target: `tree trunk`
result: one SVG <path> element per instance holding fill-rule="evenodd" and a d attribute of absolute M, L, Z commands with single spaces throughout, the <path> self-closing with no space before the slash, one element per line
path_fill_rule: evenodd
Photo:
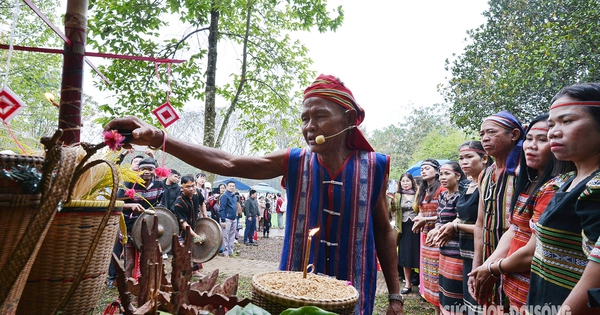
<path fill-rule="evenodd" d="M 211 11 L 211 15 L 208 40 L 208 63 L 206 73 L 206 86 L 205 91 L 206 95 L 205 106 L 205 112 L 204 137 L 203 144 L 206 146 L 215 147 L 215 135 L 214 135 L 216 116 L 215 106 L 216 98 L 216 73 L 217 55 L 218 33 L 218 25 L 220 12 L 215 9 L 215 5 L 213 1 L 213 8 Z"/>
<path fill-rule="evenodd" d="M 88 0 L 68 0 L 65 18 L 65 33 L 72 43 L 71 47 L 65 44 L 64 59 L 62 76 L 61 93 L 58 128 L 63 129 L 64 133 L 61 139 L 66 145 L 71 145 L 80 141 L 81 116 L 81 108 L 83 92 L 83 69 L 87 31 L 87 14 Z"/>
<path fill-rule="evenodd" d="M 252 5 L 252 1 L 248 1 L 247 10 L 246 22 L 243 46 L 242 59 L 242 64 L 241 69 L 240 80 L 235 96 L 230 105 L 226 113 L 216 141 L 215 143 L 215 147 L 220 147 L 224 137 L 225 131 L 229 122 L 230 117 L 234 111 L 244 87 L 246 82 L 247 60 L 248 55 L 247 50 L 249 36 L 249 32 L 251 19 Z"/>

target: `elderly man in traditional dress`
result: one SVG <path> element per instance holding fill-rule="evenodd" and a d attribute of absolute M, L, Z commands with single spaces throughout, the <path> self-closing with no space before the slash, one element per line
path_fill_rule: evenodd
<path fill-rule="evenodd" d="M 357 126 L 364 120 L 365 113 L 355 100 L 350 90 L 335 76 L 321 75 L 305 90 L 301 116 L 302 124 L 302 133 L 307 144 L 306 148 L 281 150 L 262 156 L 243 156 L 233 155 L 221 150 L 188 143 L 175 138 L 167 138 L 166 133 L 134 117 L 113 120 L 104 129 L 132 130 L 133 138 L 132 143 L 161 147 L 169 153 L 194 166 L 222 175 L 258 179 L 267 179 L 282 176 L 288 198 L 285 235 L 280 270 L 302 271 L 308 230 L 319 227 L 320 231 L 314 236 L 310 250 L 309 262 L 314 264 L 316 272 L 349 281 L 355 286 L 360 295 L 354 314 L 372 314 L 375 298 L 378 256 L 386 280 L 390 303 L 386 314 L 403 314 L 403 302 L 400 294 L 396 266 L 395 236 L 389 222 L 386 195 L 390 157 L 384 154 L 375 153 Z"/>
<path fill-rule="evenodd" d="M 474 232 L 474 247 L 473 270 L 480 266 L 494 252 L 501 237 L 508 227 L 508 221 L 513 193 L 519 169 L 520 156 L 522 149 L 522 140 L 525 134 L 521 124 L 515 116 L 506 111 L 501 111 L 486 118 L 482 123 L 480 133 L 482 145 L 487 153 L 494 158 L 495 162 L 484 170 L 479 180 L 480 194 L 480 199 L 477 219 Z M 480 274 L 474 277 L 471 274 L 468 281 L 470 294 L 477 299 L 478 303 L 485 306 L 503 304 L 502 292 L 494 286 L 498 281 L 492 277 L 485 277 Z"/>

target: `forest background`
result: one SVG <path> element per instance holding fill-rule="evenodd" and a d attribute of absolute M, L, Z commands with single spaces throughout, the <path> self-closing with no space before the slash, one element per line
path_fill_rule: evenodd
<path fill-rule="evenodd" d="M 330 5 L 336 1 L 270 0 L 152 1 L 90 0 L 89 5 L 87 50 L 92 51 L 188 60 L 170 68 L 164 65 L 126 60 L 103 61 L 99 68 L 112 84 L 106 85 L 95 76 L 94 84 L 97 89 L 111 95 L 110 99 L 98 99 L 88 93 L 84 98 L 82 140 L 99 143 L 101 126 L 114 117 L 136 115 L 149 122 L 158 123 L 151 113 L 152 109 L 166 101 L 166 93 L 170 90 L 169 101 L 179 112 L 182 119 L 167 129 L 170 135 L 192 142 L 222 149 L 235 154 L 262 154 L 287 147 L 304 145 L 298 131 L 303 86 L 307 86 L 318 73 L 314 70 L 311 52 L 298 38 L 311 33 L 335 33 L 345 22 L 344 5 Z M 447 56 L 445 62 L 446 78 L 436 86 L 443 101 L 426 104 L 396 104 L 406 108 L 405 115 L 389 126 L 364 131 L 375 150 L 391 155 L 391 178 L 396 178 L 415 162 L 429 157 L 457 160 L 457 146 L 466 140 L 477 139 L 479 125 L 486 116 L 503 109 L 511 111 L 524 122 L 547 110 L 551 97 L 564 86 L 579 82 L 599 81 L 600 53 L 600 1 L 584 0 L 489 0 L 481 25 L 467 31 L 464 50 Z M 9 51 L 0 49 L 0 70 L 3 80 L 29 106 L 9 124 L 18 140 L 32 150 L 39 149 L 39 137 L 53 133 L 57 126 L 58 112 L 44 97 L 45 91 L 59 95 L 61 78 L 62 56 L 27 52 L 13 51 L 8 64 Z M 37 47 L 62 48 L 64 44 L 21 1 L 1 0 L 0 5 L 0 43 Z M 59 9 L 65 4 L 55 0 L 39 0 L 34 2 L 57 25 L 62 25 Z M 380 50 L 396 47 L 395 29 L 384 29 L 390 41 L 377 44 L 382 49 L 372 49 L 367 58 L 380 58 Z M 166 154 L 166 166 L 184 173 L 195 173 L 199 171 Z M 5 124 L 0 130 L 0 148 L 18 150 Z M 395 91 L 388 91 L 392 103 Z"/>

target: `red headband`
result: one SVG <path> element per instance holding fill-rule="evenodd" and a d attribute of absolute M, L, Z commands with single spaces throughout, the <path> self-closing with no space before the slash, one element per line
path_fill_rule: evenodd
<path fill-rule="evenodd" d="M 445 167 L 444 168 L 444 164 L 440 169 L 440 171 L 445 170 L 447 170 L 453 172 L 459 176 L 460 178 L 462 175 L 461 173 L 456 171 L 449 166 Z"/>
<path fill-rule="evenodd" d="M 550 110 L 555 109 L 560 107 L 573 106 L 600 106 L 600 102 L 598 101 L 569 101 L 567 102 L 559 103 L 555 103 L 551 105 Z"/>
<path fill-rule="evenodd" d="M 461 152 L 470 151 L 482 154 L 487 155 L 487 152 L 483 150 L 473 149 L 468 147 L 466 148 L 462 148 L 458 151 Z"/>
<path fill-rule="evenodd" d="M 536 128 L 531 128 L 530 131 L 532 130 L 536 130 L 548 132 L 549 130 L 548 128 L 534 127 Z"/>

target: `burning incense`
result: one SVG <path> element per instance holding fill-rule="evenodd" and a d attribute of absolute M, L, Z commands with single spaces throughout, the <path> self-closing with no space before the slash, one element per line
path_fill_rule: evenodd
<path fill-rule="evenodd" d="M 309 230 L 307 244 L 304 260 L 303 269 L 303 278 L 306 278 L 307 274 L 307 271 L 309 267 L 308 263 L 309 261 L 310 252 L 312 240 L 312 238 L 320 229 L 319 227 Z M 314 270 L 314 265 L 313 268 Z"/>

